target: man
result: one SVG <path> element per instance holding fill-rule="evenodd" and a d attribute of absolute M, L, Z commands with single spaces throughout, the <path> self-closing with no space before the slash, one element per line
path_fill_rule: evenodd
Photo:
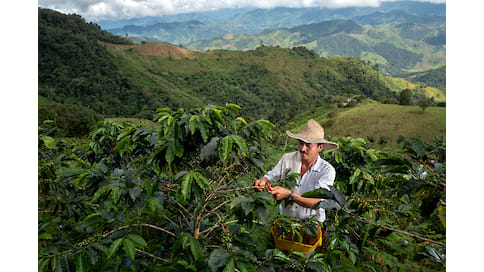
<path fill-rule="evenodd" d="M 316 219 L 322 223 L 325 221 L 325 211 L 321 208 L 315 210 L 311 208 L 322 199 L 314 198 L 305 198 L 300 195 L 304 193 L 319 188 L 325 188 L 329 190 L 329 185 L 333 185 L 335 177 L 335 170 L 333 166 L 319 156 L 319 152 L 323 150 L 330 150 L 339 148 L 337 144 L 324 139 L 324 128 L 314 120 L 310 119 L 300 133 L 294 134 L 286 130 L 287 135 L 298 140 L 298 151 L 284 154 L 276 166 L 264 176 L 255 181 L 254 185 L 259 187 L 255 190 L 262 191 L 266 188 L 273 196 L 277 200 L 283 200 L 279 208 L 280 212 L 284 215 L 301 219 L 307 219 L 316 213 Z M 279 186 L 271 187 L 269 184 L 274 182 L 277 178 L 284 178 L 285 169 L 290 169 L 290 173 L 299 173 L 300 175 L 296 186 L 290 190 Z M 291 205 L 286 205 L 284 200 L 292 200 L 295 202 Z"/>

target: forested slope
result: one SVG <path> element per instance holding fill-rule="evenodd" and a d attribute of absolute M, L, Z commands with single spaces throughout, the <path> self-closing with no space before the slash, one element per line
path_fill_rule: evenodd
<path fill-rule="evenodd" d="M 200 107 L 209 104 L 223 105 L 227 102 L 242 106 L 241 114 L 249 119 L 265 118 L 275 122 L 287 119 L 306 108 L 336 101 L 352 95 L 361 95 L 376 100 L 384 98 L 397 101 L 399 89 L 388 85 L 388 80 L 380 74 L 376 66 L 356 58 L 336 57 L 319 57 L 317 53 L 304 47 L 282 48 L 261 45 L 254 50 L 244 52 L 220 50 L 200 53 L 165 44 L 152 44 L 130 45 L 128 40 L 101 31 L 97 25 L 87 23 L 78 15 L 65 15 L 54 11 L 39 9 L 39 94 L 55 102 L 67 104 L 79 104 L 107 117 L 138 117 L 151 118 L 157 108 L 164 107 L 176 108 L 181 107 L 187 108 Z"/>

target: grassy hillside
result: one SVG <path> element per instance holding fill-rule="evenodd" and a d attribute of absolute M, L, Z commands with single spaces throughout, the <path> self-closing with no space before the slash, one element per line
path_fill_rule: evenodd
<path fill-rule="evenodd" d="M 446 109 L 438 107 L 426 108 L 424 112 L 419 106 L 405 106 L 386 104 L 382 104 L 374 101 L 366 100 L 365 102 L 354 107 L 341 109 L 337 108 L 323 107 L 319 107 L 309 110 L 298 115 L 286 125 L 281 133 L 284 133 L 286 128 L 294 132 L 300 131 L 305 125 L 308 119 L 314 119 L 324 126 L 326 138 L 350 136 L 354 138 L 362 138 L 372 141 L 376 144 L 388 147 L 401 147 L 403 143 L 413 137 L 419 138 L 424 141 L 431 141 L 436 137 L 445 137 L 446 133 Z"/>
<path fill-rule="evenodd" d="M 428 108 L 423 112 L 418 106 L 406 106 L 383 104 L 371 100 L 367 100 L 355 107 L 345 108 L 339 108 L 333 105 L 324 105 L 311 108 L 276 126 L 276 134 L 270 143 L 265 143 L 263 148 L 269 155 L 265 163 L 272 168 L 284 153 L 297 150 L 297 142 L 286 135 L 286 130 L 297 133 L 304 127 L 309 119 L 313 119 L 324 126 L 325 138 L 329 140 L 350 136 L 354 138 L 362 138 L 380 148 L 400 148 L 412 137 L 418 138 L 425 142 L 432 143 L 435 137 L 446 137 L 446 109 L 436 107 Z"/>
<path fill-rule="evenodd" d="M 443 137 L 446 133 L 446 108 L 433 107 L 423 110 L 417 106 L 405 106 L 373 103 L 363 104 L 339 113 L 331 126 L 326 129 L 328 135 L 340 137 L 345 136 L 359 137 L 372 140 L 377 144 L 381 144 L 385 146 L 400 146 L 399 140 L 407 140 L 413 137 L 419 138 L 424 141 L 430 141 L 435 137 Z"/>

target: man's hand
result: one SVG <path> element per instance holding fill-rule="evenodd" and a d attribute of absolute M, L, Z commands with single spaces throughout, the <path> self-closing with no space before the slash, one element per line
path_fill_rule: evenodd
<path fill-rule="evenodd" d="M 283 187 L 277 186 L 272 188 L 270 188 L 272 189 L 268 192 L 272 194 L 275 199 L 279 201 L 280 200 L 288 198 L 290 196 L 291 192 L 290 190 Z"/>
<path fill-rule="evenodd" d="M 254 186 L 258 187 L 259 188 L 255 188 L 255 191 L 259 192 L 263 191 L 266 187 L 267 185 L 271 185 L 270 184 L 267 179 L 268 178 L 262 177 L 254 181 Z"/>

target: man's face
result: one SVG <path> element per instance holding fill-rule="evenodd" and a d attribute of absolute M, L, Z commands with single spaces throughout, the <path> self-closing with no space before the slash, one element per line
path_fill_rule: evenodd
<path fill-rule="evenodd" d="M 316 160 L 319 152 L 323 150 L 323 144 L 311 143 L 307 143 L 303 141 L 299 140 L 298 148 L 301 155 L 301 159 L 304 161 L 311 161 Z"/>

